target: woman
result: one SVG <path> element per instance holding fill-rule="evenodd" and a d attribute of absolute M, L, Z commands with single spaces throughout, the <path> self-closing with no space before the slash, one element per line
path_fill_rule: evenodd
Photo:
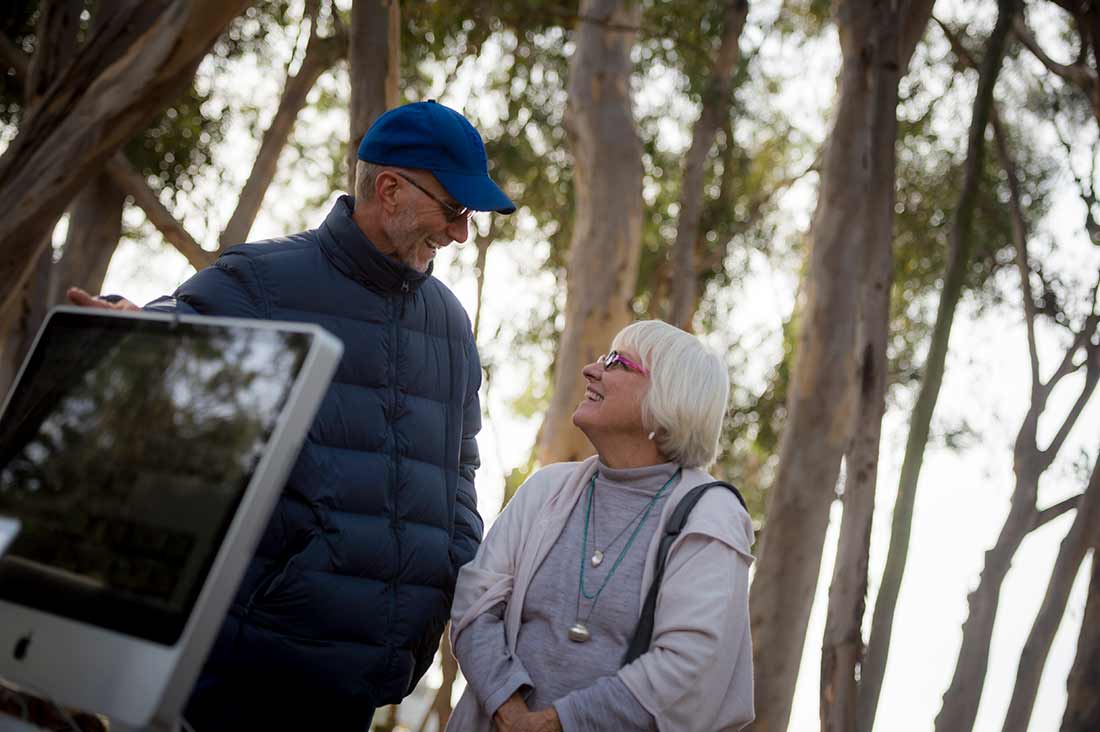
<path fill-rule="evenodd" d="M 703 469 L 714 461 L 728 394 L 728 379 L 723 362 L 691 335 L 657 320 L 631 324 L 614 338 L 611 352 L 583 369 L 588 389 L 572 418 L 599 453 L 583 462 L 550 465 L 531 476 L 498 518 L 472 562 L 460 569 L 452 615 L 452 644 L 468 684 L 447 728 L 453 732 L 591 730 L 657 730 L 664 732 L 736 730 L 752 721 L 752 656 L 748 614 L 748 580 L 752 534 L 750 519 L 732 491 L 707 490 L 670 549 L 656 607 L 652 640 L 646 652 L 620 668 L 653 575 L 661 529 L 681 498 L 693 487 L 714 480 Z"/>

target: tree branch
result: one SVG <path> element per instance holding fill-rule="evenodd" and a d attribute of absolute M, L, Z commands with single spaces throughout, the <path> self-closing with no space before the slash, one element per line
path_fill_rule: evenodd
<path fill-rule="evenodd" d="M 1077 509 L 1082 498 L 1082 494 L 1078 494 L 1063 500 L 1044 509 L 1039 510 L 1035 513 L 1033 522 L 1030 531 L 1036 530 L 1064 514 L 1070 511 Z"/>
<path fill-rule="evenodd" d="M 310 36 L 299 72 L 286 81 L 277 111 L 264 135 L 250 174 L 240 193 L 237 205 L 218 240 L 221 249 L 244 241 L 257 216 L 265 195 L 275 176 L 279 157 L 286 144 L 298 115 L 305 105 L 308 95 L 322 74 L 348 53 L 348 39 L 345 32 L 329 37 Z"/>
<path fill-rule="evenodd" d="M 1015 163 L 1009 152 L 1006 140 L 1006 136 L 994 103 L 991 109 L 991 123 L 993 127 L 996 147 L 1008 181 L 1011 214 L 1012 234 L 1016 252 L 1016 262 L 1021 282 L 1022 296 L 1033 386 L 1041 379 L 1035 326 L 1037 317 L 1037 312 L 1030 280 L 1031 274 L 1027 249 L 1028 233 L 1019 190 L 1019 181 Z"/>
<path fill-rule="evenodd" d="M 120 153 L 116 153 L 106 164 L 105 169 L 115 183 L 127 194 L 133 197 L 134 203 L 140 207 L 148 219 L 164 237 L 171 244 L 181 253 L 196 270 L 200 270 L 213 262 L 216 257 L 215 253 L 204 250 L 165 206 L 140 173 Z"/>
<path fill-rule="evenodd" d="M 1038 43 L 1023 17 L 1019 15 L 1015 22 L 1013 31 L 1018 40 L 1050 71 L 1061 78 L 1084 90 L 1091 84 L 1091 77 L 1087 68 L 1082 63 L 1062 64 L 1055 61 L 1048 56 Z"/>
<path fill-rule="evenodd" d="M 1057 455 L 1085 406 L 1089 400 L 1100 378 L 1100 361 L 1095 347 L 1089 347 L 1085 382 L 1073 406 L 1060 427 L 1056 435 L 1046 449 L 1042 451 L 1043 459 L 1049 464 Z"/>

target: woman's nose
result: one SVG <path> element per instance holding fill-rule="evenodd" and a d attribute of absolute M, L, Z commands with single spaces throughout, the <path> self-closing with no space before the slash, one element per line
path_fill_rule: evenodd
<path fill-rule="evenodd" d="M 586 365 L 582 370 L 582 375 L 586 378 L 592 380 L 598 380 L 602 375 L 602 369 L 597 362 L 593 362 Z"/>

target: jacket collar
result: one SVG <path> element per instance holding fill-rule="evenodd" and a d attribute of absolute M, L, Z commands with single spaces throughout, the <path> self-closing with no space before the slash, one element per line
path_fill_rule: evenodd
<path fill-rule="evenodd" d="M 434 263 L 430 264 L 427 272 L 420 272 L 380 252 L 361 230 L 352 217 L 354 199 L 349 195 L 341 195 L 317 231 L 322 249 L 338 269 L 347 276 L 374 290 L 396 294 L 415 291 L 431 274 Z"/>

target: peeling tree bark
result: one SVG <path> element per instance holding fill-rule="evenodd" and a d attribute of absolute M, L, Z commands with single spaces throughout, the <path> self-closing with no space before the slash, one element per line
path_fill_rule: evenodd
<path fill-rule="evenodd" d="M 740 58 L 739 39 L 747 17 L 748 0 L 728 0 L 724 20 L 724 26 L 720 46 L 712 66 L 699 117 L 694 127 L 691 144 L 685 159 L 679 204 L 679 221 L 673 251 L 674 268 L 669 322 L 689 332 L 697 305 L 698 277 L 695 252 L 700 233 L 700 225 L 703 208 L 703 188 L 707 159 L 724 118 L 729 116 L 732 76 Z"/>
<path fill-rule="evenodd" d="M 540 434 L 537 457 L 542 464 L 580 459 L 592 454 L 592 447 L 570 419 L 582 397 L 584 384 L 580 369 L 607 349 L 613 336 L 631 321 L 631 303 L 636 284 L 640 256 L 642 213 L 642 149 L 633 117 L 630 84 L 632 69 L 630 54 L 636 40 L 641 11 L 640 4 L 626 0 L 583 0 L 580 8 L 575 50 L 571 63 L 566 123 L 574 159 L 576 217 L 570 246 L 565 324 L 555 365 L 554 392 Z"/>
<path fill-rule="evenodd" d="M 882 231 L 883 206 L 892 205 L 892 151 L 886 161 L 880 156 L 893 150 L 892 122 L 884 131 L 880 114 L 895 115 L 896 79 L 906 65 L 928 21 L 932 0 L 899 4 L 843 2 L 838 5 L 837 20 L 843 57 L 836 116 L 826 149 L 798 318 L 800 325 L 787 404 L 788 416 L 779 447 L 779 466 L 769 498 L 768 520 L 751 595 L 757 718 L 753 728 L 762 732 L 786 732 L 818 575 L 830 504 L 834 498 L 841 457 L 850 446 L 853 428 L 861 407 L 859 396 L 861 354 L 857 331 L 865 282 L 877 247 L 889 246 L 889 234 Z M 883 54 L 876 33 L 889 22 L 897 23 L 898 51 Z"/>
<path fill-rule="evenodd" d="M 355 169 L 359 142 L 376 118 L 399 103 L 400 54 L 400 0 L 354 0 L 352 5 L 349 56 L 349 73 L 351 81 L 350 126 L 348 153 L 348 191 L 354 193 Z"/>
<path fill-rule="evenodd" d="M 882 582 L 876 599 L 866 656 L 863 666 L 859 717 L 861 730 L 872 729 L 889 653 L 895 611 L 907 560 L 916 490 L 933 414 L 942 382 L 952 325 L 970 258 L 973 214 L 984 151 L 984 136 L 995 83 L 1001 67 L 1007 34 L 1017 7 L 1017 0 L 999 0 L 998 21 L 989 39 L 982 64 L 969 132 L 965 174 L 951 230 L 949 261 L 918 398 L 912 414 L 892 522 L 890 543 Z"/>
<path fill-rule="evenodd" d="M 148 123 L 189 82 L 198 63 L 230 20 L 248 4 L 247 0 L 175 0 L 169 3 L 132 0 L 89 39 L 60 79 L 48 89 L 39 108 L 0 158 L 0 208 L 8 213 L 0 220 L 0 283 L 19 283 L 45 247 L 44 233 L 83 184 L 127 140 Z M 0 296 L 0 312 L 10 303 L 14 293 L 6 288 Z"/>

